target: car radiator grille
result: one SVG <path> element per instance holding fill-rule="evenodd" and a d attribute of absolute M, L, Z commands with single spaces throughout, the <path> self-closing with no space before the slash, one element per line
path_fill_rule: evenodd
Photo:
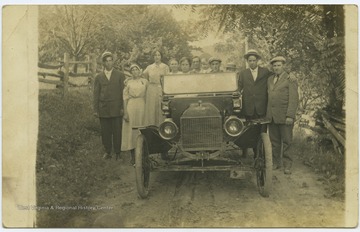
<path fill-rule="evenodd" d="M 222 131 L 222 127 L 221 116 L 217 117 L 212 117 L 190 118 L 184 118 L 186 117 L 181 118 L 181 125 L 182 145 L 185 150 L 207 150 L 218 149 L 221 147 L 223 134 Z"/>

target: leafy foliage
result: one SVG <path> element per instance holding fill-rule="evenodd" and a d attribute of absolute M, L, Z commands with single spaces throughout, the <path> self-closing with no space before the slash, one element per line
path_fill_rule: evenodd
<path fill-rule="evenodd" d="M 129 5 L 116 7 L 103 5 L 103 6 L 40 6 L 39 32 L 40 36 L 39 44 L 39 56 L 41 62 L 47 62 L 62 58 L 63 52 L 69 52 L 76 59 L 82 59 L 85 54 L 95 53 L 99 56 L 105 51 L 111 51 L 117 55 L 116 65 L 121 68 L 128 63 L 136 61 L 143 67 L 153 62 L 151 52 L 155 49 L 160 49 L 163 54 L 163 61 L 166 62 L 170 57 L 190 56 L 190 47 L 188 42 L 192 40 L 173 18 L 170 12 L 160 6 L 133 6 Z"/>
<path fill-rule="evenodd" d="M 286 57 L 288 71 L 293 73 L 298 79 L 301 98 L 300 113 L 329 105 L 336 111 L 341 111 L 344 103 L 344 86 L 345 82 L 344 71 L 344 31 L 343 10 L 342 6 L 297 5 L 207 5 L 195 7 L 203 18 L 197 26 L 197 30 L 201 30 L 201 34 L 205 34 L 215 26 L 218 31 L 228 34 L 228 39 L 216 46 L 217 50 L 230 55 L 230 58 L 243 64 L 242 54 L 246 51 L 240 47 L 247 40 L 249 49 L 254 48 L 261 52 L 263 61 L 266 65 L 275 55 L 282 55 Z"/>

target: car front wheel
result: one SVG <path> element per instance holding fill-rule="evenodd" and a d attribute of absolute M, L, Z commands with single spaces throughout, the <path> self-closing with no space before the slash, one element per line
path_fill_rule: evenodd
<path fill-rule="evenodd" d="M 268 197 L 271 191 L 272 183 L 272 149 L 270 139 L 268 134 L 266 133 L 261 133 L 261 137 L 258 142 L 256 151 L 257 151 L 256 159 L 255 160 L 255 164 L 257 183 L 258 189 L 260 194 L 264 197 Z"/>
<path fill-rule="evenodd" d="M 138 193 L 141 198 L 146 198 L 148 195 L 149 191 L 150 169 L 150 165 L 148 148 L 146 140 L 144 136 L 140 134 L 137 138 L 135 152 L 135 169 L 136 179 L 137 189 Z"/>

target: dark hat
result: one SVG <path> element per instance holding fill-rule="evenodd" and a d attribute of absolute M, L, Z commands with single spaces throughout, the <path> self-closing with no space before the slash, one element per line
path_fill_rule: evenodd
<path fill-rule="evenodd" d="M 101 57 L 101 59 L 103 62 L 105 58 L 110 56 L 113 57 L 112 53 L 110 52 L 104 52 Z"/>
<path fill-rule="evenodd" d="M 248 59 L 249 56 L 254 56 L 258 58 L 259 59 L 261 59 L 261 57 L 256 50 L 252 49 L 248 50 L 248 51 L 244 56 L 245 59 Z"/>
<path fill-rule="evenodd" d="M 274 57 L 272 60 L 271 58 L 270 64 L 273 64 L 275 62 L 280 62 L 278 61 L 285 63 L 286 63 L 286 59 L 282 56 L 278 56 Z"/>
<path fill-rule="evenodd" d="M 222 62 L 222 60 L 220 58 L 216 57 L 211 57 L 208 62 L 209 62 L 210 65 L 213 61 L 217 61 Z"/>

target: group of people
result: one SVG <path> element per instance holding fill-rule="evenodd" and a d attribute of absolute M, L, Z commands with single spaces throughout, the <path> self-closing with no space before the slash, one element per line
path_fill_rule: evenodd
<path fill-rule="evenodd" d="M 112 147 L 116 155 L 116 159 L 120 158 L 120 151 L 130 151 L 132 164 L 134 164 L 134 153 L 136 138 L 140 132 L 136 128 L 148 125 L 159 125 L 164 119 L 161 109 L 161 97 L 162 93 L 161 82 L 161 76 L 175 74 L 198 73 L 213 73 L 220 72 L 221 59 L 214 57 L 207 59 L 196 56 L 192 58 L 184 57 L 179 60 L 170 59 L 169 65 L 162 62 L 162 54 L 158 50 L 153 52 L 154 63 L 148 66 L 144 71 L 136 64 L 130 65 L 131 79 L 126 79 L 123 73 L 113 68 L 114 63 L 112 54 L 106 51 L 101 57 L 105 70 L 96 76 L 94 84 L 94 115 L 100 119 L 102 142 L 106 152 L 102 158 L 111 159 Z M 274 169 L 279 169 L 284 166 L 284 174 L 291 174 L 292 159 L 289 153 L 289 148 L 292 138 L 292 132 L 298 101 L 298 96 L 296 80 L 285 71 L 285 65 L 286 61 L 284 57 L 275 57 L 270 62 L 273 68 L 273 72 L 258 66 L 258 61 L 262 58 L 256 50 L 250 50 L 244 55 L 249 67 L 239 73 L 239 87 L 243 97 L 243 108 L 242 112 L 246 119 L 250 120 L 267 117 L 271 122 L 269 126 L 269 133 L 273 151 Z M 235 64 L 229 64 L 226 71 L 235 71 Z"/>
<path fill-rule="evenodd" d="M 220 67 L 221 63 L 221 59 L 216 57 L 212 57 L 208 59 L 206 58 L 200 58 L 199 56 L 195 56 L 191 59 L 188 57 L 182 57 L 179 61 L 174 58 L 170 59 L 169 64 L 170 71 L 169 74 L 185 74 L 190 73 L 188 74 L 195 73 L 212 73 L 221 72 Z"/>
<path fill-rule="evenodd" d="M 256 50 L 250 50 L 244 55 L 249 67 L 239 73 L 239 87 L 242 92 L 243 102 L 243 107 L 242 112 L 247 120 L 263 118 L 267 118 L 270 122 L 268 129 L 272 146 L 273 160 L 273 169 L 279 169 L 283 167 L 285 174 L 291 174 L 292 158 L 289 149 L 292 139 L 293 127 L 299 100 L 297 83 L 295 78 L 289 75 L 285 70 L 286 59 L 281 56 L 274 57 L 270 62 L 274 72 L 269 71 L 267 68 L 259 67 L 257 62 L 262 58 Z M 246 150 L 242 151 L 246 154 Z"/>
<path fill-rule="evenodd" d="M 126 79 L 124 74 L 113 67 L 114 62 L 112 53 L 108 52 L 103 53 L 101 57 L 104 67 L 104 71 L 97 75 L 94 82 L 94 115 L 100 119 L 101 132 L 102 142 L 105 149 L 104 159 L 111 159 L 112 148 L 116 155 L 116 159 L 119 159 L 121 151 L 130 151 L 131 157 L 131 163 L 134 164 L 134 152 L 137 134 L 141 133 L 136 128 L 146 125 L 158 125 L 162 122 L 164 118 L 161 111 L 161 97 L 162 91 L 160 81 L 162 75 L 170 74 L 169 66 L 161 62 L 162 57 L 160 51 L 153 52 L 154 63 L 148 66 L 144 71 L 136 64 L 130 65 L 130 71 L 132 76 L 130 79 Z"/>

